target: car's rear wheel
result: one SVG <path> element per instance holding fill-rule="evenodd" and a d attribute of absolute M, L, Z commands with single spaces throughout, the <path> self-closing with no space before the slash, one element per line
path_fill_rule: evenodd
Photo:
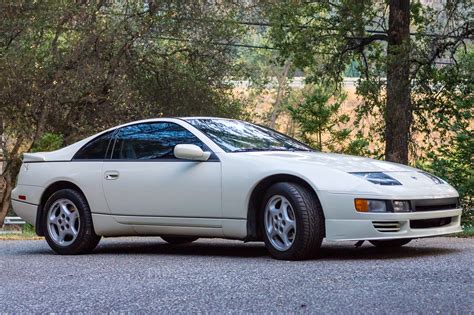
<path fill-rule="evenodd" d="M 96 235 L 93 226 L 92 218 L 89 206 L 84 196 L 80 193 L 71 189 L 63 189 L 54 193 L 46 202 L 44 208 L 46 212 L 44 219 L 45 238 L 49 245 L 56 253 L 66 255 L 84 254 L 90 252 L 96 247 L 100 240 L 100 236 Z"/>
<path fill-rule="evenodd" d="M 318 254 L 325 231 L 323 210 L 316 195 L 309 189 L 299 184 L 288 182 L 282 182 L 272 185 L 267 191 L 263 200 L 263 209 L 260 222 L 262 227 L 265 244 L 273 258 L 285 260 L 300 260 L 310 258 Z"/>
<path fill-rule="evenodd" d="M 369 241 L 370 243 L 376 247 L 381 248 L 393 248 L 400 247 L 409 243 L 412 239 L 395 239 L 391 240 L 373 240 Z"/>
<path fill-rule="evenodd" d="M 191 243 L 199 239 L 197 238 L 199 237 L 187 237 L 169 236 L 162 236 L 161 238 L 165 241 L 170 244 L 174 244 L 175 245 Z"/>

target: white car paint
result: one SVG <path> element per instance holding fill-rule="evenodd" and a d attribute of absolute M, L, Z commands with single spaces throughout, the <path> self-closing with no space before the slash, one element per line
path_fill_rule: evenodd
<path fill-rule="evenodd" d="M 200 131 L 181 119 L 151 119 L 115 127 L 110 130 L 142 122 L 170 122 L 178 124 L 189 130 L 210 148 L 219 161 L 186 161 L 180 160 L 173 162 L 149 161 L 72 161 L 74 154 L 84 145 L 102 133 L 93 136 L 54 152 L 25 154 L 16 189 L 12 191 L 13 207 L 16 213 L 31 224 L 35 225 L 38 208 L 43 194 L 49 186 L 59 181 L 67 181 L 79 187 L 85 195 L 91 209 L 95 231 L 98 235 L 109 236 L 134 235 L 190 235 L 204 237 L 220 237 L 238 239 L 249 239 L 248 223 L 250 198 L 255 187 L 267 177 L 281 174 L 295 176 L 307 182 L 315 191 L 322 205 L 326 222 L 326 240 L 364 240 L 425 237 L 460 232 L 460 208 L 443 210 L 402 213 L 359 213 L 354 208 L 354 198 L 401 200 L 435 199 L 458 197 L 456 190 L 447 183 L 437 184 L 414 168 L 398 164 L 360 157 L 316 152 L 249 152 L 227 153 Z M 400 186 L 384 186 L 373 184 L 347 172 L 382 171 L 404 184 Z M 412 229 L 409 224 L 410 220 L 435 218 L 452 217 L 451 223 L 441 227 Z M 397 232 L 382 232 L 374 227 L 374 221 L 397 221 L 400 228 Z M 26 200 L 19 199 L 21 194 Z"/>

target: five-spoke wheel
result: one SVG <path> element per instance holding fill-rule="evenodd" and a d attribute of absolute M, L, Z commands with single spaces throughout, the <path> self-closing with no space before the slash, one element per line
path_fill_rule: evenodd
<path fill-rule="evenodd" d="M 266 204 L 264 217 L 265 231 L 270 241 L 275 248 L 279 250 L 284 251 L 290 248 L 295 240 L 296 230 L 295 214 L 289 201 L 284 196 L 278 195 L 274 195 Z"/>
<path fill-rule="evenodd" d="M 262 234 L 267 248 L 272 256 L 277 259 L 296 260 L 307 259 L 317 254 L 321 244 L 325 232 L 323 211 L 316 195 L 310 188 L 297 183 L 287 182 L 281 182 L 273 185 L 267 190 L 263 199 L 261 221 Z"/>
<path fill-rule="evenodd" d="M 97 245 L 100 240 L 100 236 L 96 235 L 93 225 L 91 213 L 87 201 L 82 193 L 72 189 L 62 189 L 51 195 L 44 206 L 44 211 L 43 220 L 45 231 L 45 238 L 52 249 L 59 254 L 82 254 L 92 251 Z"/>
<path fill-rule="evenodd" d="M 80 225 L 79 211 L 72 201 L 68 199 L 59 199 L 53 203 L 49 209 L 47 216 L 49 221 L 48 228 L 48 233 L 58 246 L 67 246 L 75 241 L 79 233 Z"/>

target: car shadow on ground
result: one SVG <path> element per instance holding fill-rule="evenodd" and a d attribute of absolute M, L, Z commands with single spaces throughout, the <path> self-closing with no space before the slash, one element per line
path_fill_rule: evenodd
<path fill-rule="evenodd" d="M 155 243 L 149 242 L 132 241 L 124 243 L 108 243 L 100 245 L 94 252 L 93 255 L 101 255 L 134 254 L 141 255 L 146 254 L 163 255 L 206 256 L 246 258 L 270 257 L 263 243 L 227 243 L 223 242 L 215 243 L 203 241 L 184 245 L 172 245 L 160 242 Z M 317 259 L 330 260 L 356 260 L 379 259 L 407 259 L 428 256 L 436 256 L 452 254 L 461 251 L 458 249 L 439 247 L 422 247 L 414 242 L 401 248 L 382 249 L 374 247 L 368 244 L 358 248 L 348 243 L 342 245 L 333 243 L 323 244 L 321 251 Z"/>

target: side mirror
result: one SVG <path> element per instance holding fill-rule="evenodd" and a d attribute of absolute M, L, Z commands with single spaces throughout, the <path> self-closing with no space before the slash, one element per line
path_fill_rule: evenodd
<path fill-rule="evenodd" d="M 207 161 L 209 158 L 211 154 L 210 152 L 205 152 L 199 147 L 193 144 L 179 144 L 174 147 L 174 156 L 179 159 L 191 160 L 200 161 Z"/>

